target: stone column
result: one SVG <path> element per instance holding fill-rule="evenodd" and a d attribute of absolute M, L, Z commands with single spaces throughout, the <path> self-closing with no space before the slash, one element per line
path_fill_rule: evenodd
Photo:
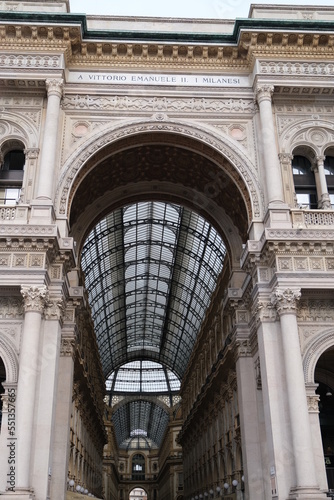
<path fill-rule="evenodd" d="M 55 160 L 57 156 L 57 140 L 59 124 L 60 108 L 60 102 L 63 90 L 63 79 L 50 79 L 46 81 L 47 94 L 48 99 L 42 147 L 38 182 L 36 198 L 41 199 L 52 200 L 55 169 Z"/>
<path fill-rule="evenodd" d="M 245 480 L 245 486 L 244 499 L 247 500 L 255 499 L 260 500 L 265 500 L 265 493 L 263 487 L 263 468 L 260 445 L 260 440 L 259 417 L 257 403 L 257 394 L 256 375 L 254 363 L 248 339 L 244 338 L 237 338 L 235 348 L 238 394 L 238 400 L 240 420 L 242 450 Z"/>
<path fill-rule="evenodd" d="M 60 352 L 58 376 L 58 381 L 55 412 L 55 426 L 51 483 L 51 498 L 66 498 L 67 478 L 69 470 L 75 476 L 74 463 L 70 464 L 70 427 L 72 407 L 74 368 L 75 346 L 76 332 L 75 315 L 76 305 L 71 303 L 66 309 L 64 317 L 64 323 L 61 334 Z M 73 426 L 75 429 L 75 422 Z"/>
<path fill-rule="evenodd" d="M 295 470 L 295 486 L 290 489 L 290 498 L 297 499 L 310 499 L 314 500 L 326 497 L 321 493 L 317 481 L 309 415 L 308 410 L 304 376 L 300 346 L 296 313 L 297 303 L 301 295 L 300 290 L 282 289 L 276 288 L 272 296 L 272 302 L 278 312 L 280 319 L 287 397 L 288 401 L 289 419 L 291 427 L 292 447 Z"/>
<path fill-rule="evenodd" d="M 322 439 L 319 418 L 319 402 L 320 396 L 315 392 L 319 384 L 313 383 L 309 383 L 306 385 L 306 389 L 308 408 L 311 428 L 311 432 L 313 444 L 314 456 L 316 470 L 318 482 L 321 489 L 326 490 L 328 486 L 327 483 L 326 469 L 324 459 L 324 455 Z"/>
<path fill-rule="evenodd" d="M 31 485 L 31 457 L 34 419 L 35 415 L 35 398 L 40 359 L 39 352 L 41 322 L 42 320 L 42 313 L 48 296 L 48 292 L 46 286 L 22 286 L 21 291 L 24 301 L 24 305 L 25 313 L 19 361 L 19 372 L 16 409 L 17 407 L 17 489 L 29 492 Z"/>
<path fill-rule="evenodd" d="M 256 88 L 256 97 L 259 105 L 261 128 L 261 144 L 264 162 L 264 169 L 267 195 L 269 207 L 279 205 L 284 203 L 282 176 L 279 163 L 277 146 L 272 109 L 272 95 L 275 88 L 271 85 L 266 84 L 260 85 Z"/>
<path fill-rule="evenodd" d="M 35 451 L 31 460 L 32 466 L 32 485 L 37 498 L 47 498 L 50 494 L 50 483 L 52 475 L 52 454 L 54 435 L 55 408 L 57 396 L 57 388 L 59 381 L 59 365 L 60 337 L 62 318 L 64 307 L 63 299 L 59 294 L 50 298 L 47 302 L 44 311 L 44 322 L 42 328 L 41 353 L 41 360 L 39 372 L 39 377 L 38 390 L 36 396 L 36 410 L 34 422 L 34 444 L 33 448 Z"/>
<path fill-rule="evenodd" d="M 318 179 L 317 187 L 318 203 L 318 208 L 327 209 L 331 209 L 331 204 L 329 195 L 324 167 L 325 156 L 317 156 L 317 166 L 315 170 L 315 174 Z"/>

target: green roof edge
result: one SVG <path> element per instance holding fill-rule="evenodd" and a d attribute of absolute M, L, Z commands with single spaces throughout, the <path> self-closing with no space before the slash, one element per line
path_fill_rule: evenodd
<path fill-rule="evenodd" d="M 88 30 L 87 25 L 87 19 L 85 14 L 74 14 L 26 13 L 9 11 L 0 12 L 0 22 L 48 22 L 60 24 L 81 24 L 83 40 L 106 40 L 115 39 L 123 41 L 171 42 L 206 43 L 237 43 L 240 32 L 243 29 L 291 30 L 298 31 L 316 31 L 321 32 L 326 31 L 334 31 L 334 21 L 312 20 L 298 20 L 254 19 L 244 18 L 236 19 L 232 34 L 204 33 L 153 32 L 139 31 L 93 30 Z"/>

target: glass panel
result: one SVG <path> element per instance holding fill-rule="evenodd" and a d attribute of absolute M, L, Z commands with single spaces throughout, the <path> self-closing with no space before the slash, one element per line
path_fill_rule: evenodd
<path fill-rule="evenodd" d="M 146 356 L 153 360 L 159 352 L 160 360 L 173 371 L 179 370 L 178 376 L 182 377 L 194 343 L 217 281 L 218 276 L 222 269 L 226 250 L 220 236 L 210 224 L 197 214 L 183 207 L 159 202 L 142 202 L 118 209 L 101 221 L 89 235 L 82 251 L 82 262 L 99 348 L 103 350 L 102 362 L 105 376 L 135 356 L 142 358 Z M 186 342 L 187 349 L 180 348 Z"/>

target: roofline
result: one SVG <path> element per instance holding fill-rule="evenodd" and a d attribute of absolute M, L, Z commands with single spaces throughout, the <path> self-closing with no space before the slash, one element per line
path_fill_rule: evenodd
<path fill-rule="evenodd" d="M 334 32 L 334 21 L 320 20 L 289 20 L 240 18 L 235 20 L 234 28 L 232 34 L 205 33 L 151 32 L 145 31 L 93 30 L 89 30 L 87 26 L 87 16 L 84 14 L 72 14 L 26 13 L 10 11 L 0 12 L 0 23 L 7 22 L 37 23 L 64 24 L 73 25 L 78 23 L 81 27 L 83 40 L 105 40 L 116 39 L 122 41 L 163 42 L 182 42 L 205 43 L 237 43 L 241 31 L 246 29 L 259 30 L 285 30 L 297 32 L 312 31 L 325 32 L 330 31 Z"/>

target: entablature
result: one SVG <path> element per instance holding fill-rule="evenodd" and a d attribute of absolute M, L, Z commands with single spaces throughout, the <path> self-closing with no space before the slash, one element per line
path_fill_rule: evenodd
<path fill-rule="evenodd" d="M 302 62 L 311 58 L 316 61 L 332 58 L 334 42 L 333 21 L 306 20 L 290 21 L 249 19 L 239 19 L 235 21 L 233 32 L 223 34 L 218 31 L 202 33 L 162 31 L 156 31 L 88 29 L 86 16 L 78 14 L 57 14 L 2 12 L 0 20 L 0 50 L 9 51 L 24 47 L 25 52 L 29 51 L 43 53 L 50 51 L 63 53 L 68 65 L 75 67 L 96 66 L 103 68 L 113 62 L 113 68 L 170 68 L 209 69 L 217 73 L 230 70 L 248 70 L 253 67 L 257 59 L 270 56 L 282 59 L 294 59 Z M 261 73 L 267 70 L 264 60 L 260 65 Z"/>

